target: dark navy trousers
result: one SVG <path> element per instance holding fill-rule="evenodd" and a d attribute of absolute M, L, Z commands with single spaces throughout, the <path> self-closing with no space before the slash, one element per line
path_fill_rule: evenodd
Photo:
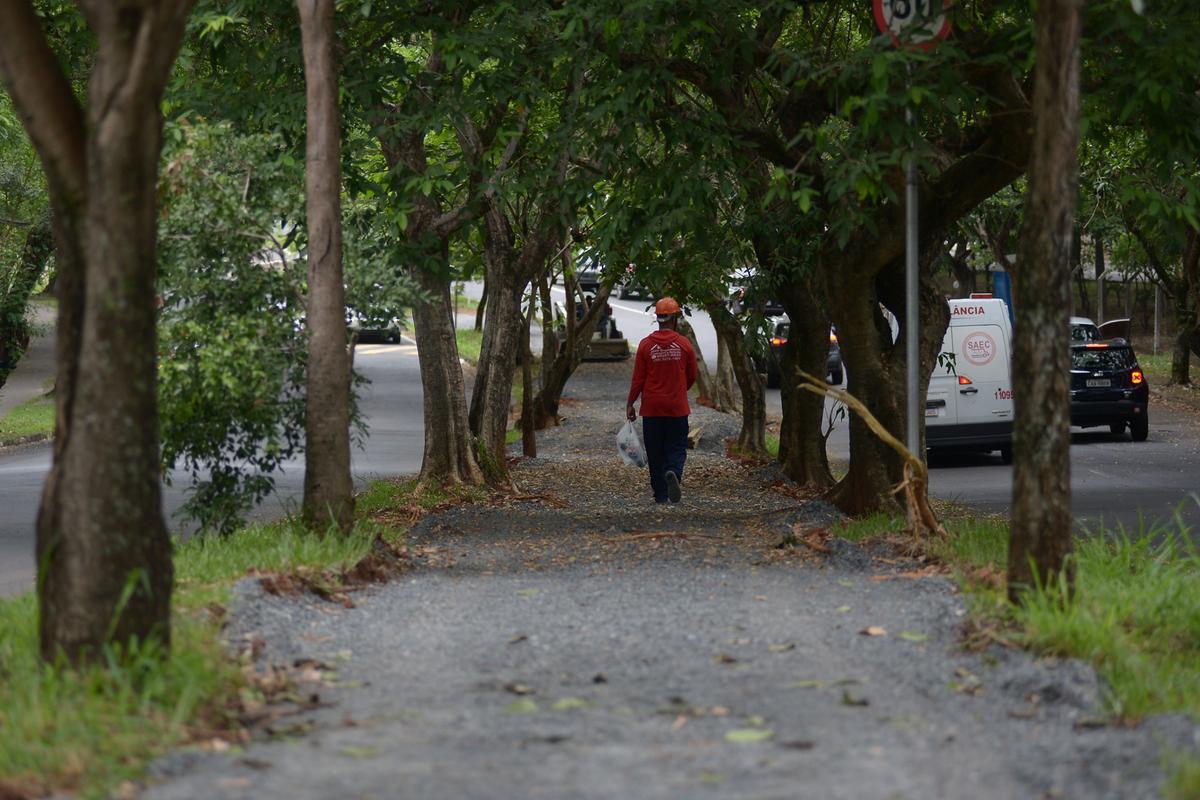
<path fill-rule="evenodd" d="M 682 417 L 643 417 L 643 435 L 649 470 L 651 485 L 656 502 L 666 502 L 668 498 L 665 475 L 666 471 L 673 471 L 682 483 L 687 450 L 688 417 Z"/>

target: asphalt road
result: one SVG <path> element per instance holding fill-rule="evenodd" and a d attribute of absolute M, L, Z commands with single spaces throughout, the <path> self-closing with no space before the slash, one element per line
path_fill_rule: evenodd
<path fill-rule="evenodd" d="M 415 345 L 360 345 L 356 350 L 355 367 L 372 381 L 361 390 L 360 409 L 370 425 L 370 437 L 352 450 L 352 469 L 360 486 L 375 477 L 419 471 L 423 447 L 422 395 Z M 42 484 L 50 464 L 50 445 L 44 444 L 0 451 L 0 597 L 32 589 L 34 576 L 33 533 Z M 255 519 L 275 518 L 298 509 L 303 494 L 303 457 L 290 462 L 276 478 L 277 491 L 254 512 Z M 187 535 L 186 522 L 173 516 L 186 500 L 188 475 L 176 475 L 175 485 L 164 488 L 164 507 L 173 531 Z"/>

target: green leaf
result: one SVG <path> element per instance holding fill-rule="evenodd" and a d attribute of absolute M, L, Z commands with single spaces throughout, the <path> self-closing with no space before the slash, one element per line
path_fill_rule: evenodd
<path fill-rule="evenodd" d="M 541 590 L 537 588 L 527 588 L 516 591 L 516 595 L 523 597 L 531 597 L 535 596 L 539 594 Z"/>
<path fill-rule="evenodd" d="M 912 642 L 925 642 L 929 638 L 927 634 L 909 631 L 901 631 L 898 635 L 901 639 Z"/>
<path fill-rule="evenodd" d="M 509 704 L 505 709 L 506 713 L 515 714 L 533 714 L 539 712 L 539 707 L 535 701 L 527 697 L 518 699 Z"/>
<path fill-rule="evenodd" d="M 566 711 L 591 707 L 593 705 L 592 701 L 586 699 L 574 697 L 567 697 L 557 700 L 551 707 L 551 711 Z"/>
<path fill-rule="evenodd" d="M 369 759 L 378 757 L 383 754 L 380 748 L 372 746 L 359 746 L 347 745 L 339 748 L 339 753 L 346 756 L 357 759 Z"/>
<path fill-rule="evenodd" d="M 743 729 L 737 729 L 726 732 L 724 739 L 728 742 L 735 743 L 759 743 L 769 740 L 773 735 L 773 731 L 769 729 L 762 729 L 747 728 Z"/>

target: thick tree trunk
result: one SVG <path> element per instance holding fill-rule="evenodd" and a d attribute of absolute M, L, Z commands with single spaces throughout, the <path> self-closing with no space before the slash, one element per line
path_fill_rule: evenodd
<path fill-rule="evenodd" d="M 307 100 L 306 183 L 308 301 L 307 306 L 308 342 L 305 473 L 302 515 L 307 524 L 319 530 L 330 524 L 347 533 L 353 525 L 354 487 L 350 469 L 350 363 L 347 345 L 342 259 L 340 144 L 340 118 L 338 96 L 338 74 L 334 56 L 334 0 L 297 0 L 301 25 Z"/>
<path fill-rule="evenodd" d="M 779 460 L 785 473 L 799 484 L 825 489 L 833 484 L 822 427 L 825 404 L 824 398 L 799 388 L 802 381 L 801 372 L 825 378 L 828 359 L 830 324 L 828 316 L 809 288 L 801 281 L 793 281 L 784 288 L 781 298 L 790 319 L 790 331 L 781 364 L 781 396 L 783 416 L 780 432 Z"/>
<path fill-rule="evenodd" d="M 1013 492 L 1008 567 L 1008 593 L 1015 602 L 1033 585 L 1054 586 L 1062 579 L 1069 594 L 1074 584 L 1069 556 L 1072 548 L 1072 518 L 1070 510 L 1069 349 L 1070 249 L 1077 195 L 1077 152 L 1079 136 L 1079 71 L 1082 0 L 1044 0 L 1037 6 L 1034 108 L 1035 128 L 1018 262 L 1020 273 L 1016 286 L 1016 323 L 1013 362 L 1026 367 L 1014 370 L 1015 419 Z"/>
<path fill-rule="evenodd" d="M 128 6 L 97 2 L 81 4 L 97 46 L 88 91 L 87 124 L 28 3 L 9 3 L 0 8 L 0 73 L 45 167 L 51 198 L 60 273 L 58 423 L 53 465 L 45 487 L 37 525 L 41 653 L 48 660 L 63 654 L 73 662 L 99 658 L 106 643 L 169 642 L 172 570 L 169 540 L 161 508 L 156 372 L 155 251 L 162 91 L 180 43 L 190 2 L 183 0 Z"/>
<path fill-rule="evenodd" d="M 902 442 L 905 437 L 904 407 L 904 373 L 891 338 L 890 327 L 880 311 L 874 282 L 835 267 L 830 272 L 831 317 L 842 335 L 839 340 L 847 378 L 847 392 L 862 401 L 876 418 Z M 833 489 L 830 500 L 848 514 L 858 516 L 883 509 L 895 510 L 900 507 L 891 489 L 903 479 L 901 462 L 898 455 L 875 435 L 858 415 L 852 414 L 849 421 L 850 461 L 848 473 Z"/>
<path fill-rule="evenodd" d="M 445 281 L 425 270 L 413 267 L 409 274 L 432 299 L 413 308 L 414 325 L 417 336 L 418 356 L 423 388 L 424 452 L 419 482 L 439 485 L 460 484 L 479 485 L 485 481 L 473 451 L 471 435 L 467 423 L 465 391 L 454 328 L 449 288 Z"/>
<path fill-rule="evenodd" d="M 522 343 L 522 326 L 521 302 L 524 286 L 518 286 L 512 275 L 503 275 L 498 268 L 489 278 L 490 289 L 489 312 L 485 321 L 483 342 L 473 385 L 468 417 L 470 428 L 481 449 L 485 450 L 485 474 L 489 481 L 507 483 L 508 471 L 504 457 L 505 441 L 510 415 L 513 379 L 516 371 L 516 355 Z"/>
<path fill-rule="evenodd" d="M 742 426 L 735 446 L 745 455 L 762 456 L 766 454 L 765 434 L 766 430 L 766 415 L 764 387 L 745 345 L 745 334 L 737 320 L 722 302 L 711 302 L 704 305 L 713 323 L 718 337 L 724 340 L 729 351 L 730 363 L 742 395 Z"/>

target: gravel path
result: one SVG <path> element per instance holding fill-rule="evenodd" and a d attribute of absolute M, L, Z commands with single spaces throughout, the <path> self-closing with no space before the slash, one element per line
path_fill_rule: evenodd
<path fill-rule="evenodd" d="M 247 581 L 230 627 L 230 640 L 261 639 L 264 660 L 309 664 L 307 686 L 327 705 L 271 726 L 270 735 L 232 752 L 185 751 L 157 762 L 147 798 L 872 798 L 1150 798 L 1158 795 L 1163 750 L 1196 746 L 1196 725 L 1181 717 L 1159 717 L 1131 730 L 1100 726 L 1102 688 L 1089 667 L 997 648 L 979 655 L 958 646 L 965 601 L 943 577 L 912 577 L 915 566 L 834 539 L 831 555 L 774 547 L 792 524 L 824 529 L 838 514 L 818 501 L 803 502 L 779 490 L 771 470 L 738 464 L 723 457 L 723 438 L 736 433 L 737 420 L 698 408 L 691 423 L 705 427 L 699 448 L 689 456 L 681 505 L 654 506 L 644 472 L 620 465 L 614 453 L 629 365 L 586 366 L 572 386 L 564 425 L 539 437 L 540 457 L 514 467 L 520 491 L 538 499 L 497 501 L 452 510 L 421 521 L 409 536 L 416 567 L 393 583 L 357 593 L 353 609 L 315 599 L 271 596 Z"/>

